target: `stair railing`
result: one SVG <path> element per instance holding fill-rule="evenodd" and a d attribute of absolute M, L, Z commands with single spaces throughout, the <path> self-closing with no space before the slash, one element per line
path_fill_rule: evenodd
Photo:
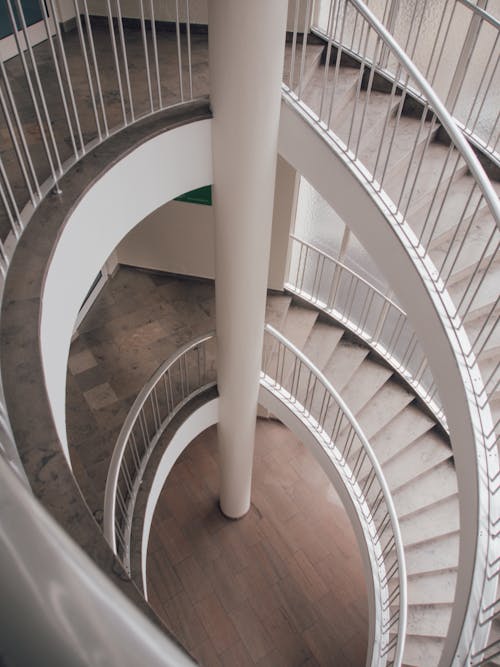
<path fill-rule="evenodd" d="M 193 100 L 199 92 L 194 90 L 193 79 L 190 9 L 189 0 L 176 2 L 171 19 L 176 34 L 167 51 L 159 48 L 159 24 L 155 11 L 156 4 L 138 0 L 139 19 L 122 16 L 126 2 L 103 0 L 100 17 L 90 14 L 87 0 L 74 0 L 76 31 L 63 32 L 57 0 L 40 2 L 46 42 L 35 47 L 19 0 L 5 0 L 17 54 L 7 62 L 0 59 L 0 115 L 4 133 L 0 161 L 0 272 L 5 274 L 16 242 L 35 209 L 49 191 L 61 194 L 58 183 L 62 176 L 89 151 L 115 133 L 141 119 L 173 106 Z M 177 69 L 177 81 L 173 80 L 169 66 L 173 62 Z"/>
<path fill-rule="evenodd" d="M 215 332 L 210 332 L 191 341 L 183 346 L 161 365 L 144 385 L 129 411 L 114 448 L 107 475 L 104 505 L 104 534 L 114 553 L 121 559 L 126 570 L 130 575 L 130 534 L 135 503 L 147 463 L 165 429 L 179 411 L 193 398 L 216 384 L 215 363 Z"/>
<path fill-rule="evenodd" d="M 471 142 L 491 159 L 496 165 L 500 166 L 499 142 L 500 138 L 498 103 L 498 91 L 500 87 L 500 22 L 491 12 L 487 0 L 446 0 L 439 3 L 429 0 L 408 5 L 399 0 L 369 0 L 365 3 L 377 16 L 420 70 L 445 103 L 448 110 Z M 341 38 L 343 16 L 335 11 L 331 31 L 335 45 L 342 43 L 344 49 L 355 57 L 360 57 L 361 27 L 356 14 L 349 15 L 349 8 Z M 388 50 L 383 48 L 371 65 L 386 77 L 393 80 L 402 75 L 397 61 Z M 328 40 L 330 1 L 319 0 L 312 30 L 316 34 Z M 410 94 L 421 95 L 417 89 L 410 89 Z M 403 85 L 405 79 L 398 79 Z"/>
<path fill-rule="evenodd" d="M 273 393 L 307 425 L 340 474 L 361 519 L 368 529 L 365 534 L 370 542 L 371 567 L 376 597 L 375 636 L 371 665 L 401 665 L 405 642 L 407 611 L 406 570 L 402 539 L 394 504 L 380 465 L 367 439 L 346 404 L 327 379 L 300 350 L 270 325 L 266 325 L 261 384 Z"/>
<path fill-rule="evenodd" d="M 435 383 L 430 371 L 427 358 L 409 321 L 405 312 L 400 306 L 345 264 L 310 243 L 303 240 L 294 235 L 290 235 L 289 268 L 285 288 L 291 292 L 312 303 L 361 338 L 390 364 L 410 385 L 446 429 L 446 421 Z"/>
<path fill-rule="evenodd" d="M 500 512 L 497 424 L 493 423 L 488 403 L 499 388 L 500 371 L 498 363 L 480 368 L 477 363 L 488 359 L 492 345 L 500 334 L 498 297 L 485 305 L 484 296 L 497 282 L 495 267 L 500 257 L 499 247 L 500 205 L 494 189 L 467 140 L 432 87 L 388 31 L 361 0 L 332 0 L 329 11 L 327 41 L 324 50 L 323 84 L 319 95 L 308 96 L 306 73 L 308 35 L 306 29 L 299 40 L 297 29 L 293 34 L 289 75 L 283 85 L 283 99 L 313 124 L 370 193 L 374 201 L 418 260 L 452 346 L 462 375 L 475 436 L 474 443 L 477 466 L 474 472 L 478 497 L 475 537 L 468 536 L 461 539 L 475 539 L 475 552 L 466 577 L 459 572 L 459 582 L 471 587 L 455 604 L 443 658 L 446 663 L 452 653 L 460 665 L 472 655 L 479 656 L 486 645 L 497 594 Z M 339 82 L 340 64 L 358 68 L 351 96 L 345 96 Z M 378 61 L 384 51 L 396 64 L 396 76 L 387 79 L 370 64 Z M 457 210 L 447 205 L 457 179 L 467 175 L 468 185 Z M 349 22 L 356 25 L 358 40 L 356 61 L 343 43 Z M 370 124 L 380 111 L 380 92 L 385 92 L 385 107 L 374 131 Z M 306 0 L 306 25 L 310 25 L 312 2 Z M 473 238 L 472 267 L 466 240 Z M 412 129 L 404 120 L 408 115 L 417 120 Z M 427 159 L 432 160 L 432 172 L 422 169 Z M 433 149 L 437 141 L 446 147 L 437 154 Z M 398 146 L 405 150 L 398 156 Z M 461 503 L 468 502 L 462 494 Z"/>

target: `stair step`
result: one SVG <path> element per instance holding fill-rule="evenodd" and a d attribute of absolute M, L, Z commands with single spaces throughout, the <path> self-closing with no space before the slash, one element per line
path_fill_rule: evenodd
<path fill-rule="evenodd" d="M 367 348 L 349 340 L 344 337 L 340 340 L 323 371 L 328 380 L 340 394 L 369 352 Z"/>
<path fill-rule="evenodd" d="M 393 372 L 378 362 L 368 357 L 364 359 L 351 378 L 347 386 L 342 392 L 342 397 L 354 414 L 358 413 L 382 387 L 388 379 L 392 376 Z"/>
<path fill-rule="evenodd" d="M 456 531 L 455 533 L 446 534 L 419 544 L 409 545 L 405 547 L 405 555 L 408 576 L 412 575 L 428 573 L 439 570 L 449 569 L 457 567 L 459 554 L 459 535 Z"/>
<path fill-rule="evenodd" d="M 389 379 L 366 406 L 361 410 L 357 416 L 358 422 L 366 436 L 370 439 L 376 434 L 385 426 L 410 403 L 414 400 L 414 395 L 408 390 L 392 379 Z"/>
<path fill-rule="evenodd" d="M 410 635 L 406 638 L 403 662 L 407 667 L 437 667 L 442 651 L 444 643 L 444 639 L 436 637 L 415 637 Z"/>
<path fill-rule="evenodd" d="M 325 47 L 321 44 L 314 44 L 308 43 L 305 55 L 304 67 L 302 75 L 302 86 L 304 92 L 313 78 L 319 66 L 320 60 Z M 301 59 L 302 53 L 300 44 L 298 45 L 295 54 L 293 82 L 290 81 L 290 75 L 292 60 L 292 49 L 291 44 L 287 44 L 285 48 L 285 53 L 283 75 L 283 82 L 294 90 L 297 88 L 301 71 Z"/>
<path fill-rule="evenodd" d="M 336 78 L 336 70 L 335 65 L 328 66 L 326 89 L 323 97 L 325 70 L 325 65 L 319 65 L 313 74 L 304 90 L 303 96 L 303 100 L 306 105 L 318 114 L 320 113 L 322 99 L 324 100 L 323 107 L 322 119 L 327 121 L 331 111 L 331 117 L 337 119 L 343 114 L 345 109 L 349 103 L 355 96 L 356 88 L 360 73 L 359 68 L 343 67 L 339 67 L 338 78 Z M 332 99 L 332 91 L 335 83 L 335 93 Z"/>
<path fill-rule="evenodd" d="M 489 271 L 483 280 L 484 270 L 480 270 L 473 283 L 469 288 L 470 278 L 466 278 L 453 284 L 448 287 L 448 292 L 454 302 L 457 306 L 466 290 L 469 292 L 465 302 L 467 306 L 468 310 L 465 320 L 466 324 L 477 320 L 482 317 L 486 317 L 489 313 L 498 296 L 498 275 L 496 271 Z M 476 287 L 481 280 L 481 284 L 476 294 Z M 470 297 L 474 297 L 472 302 L 469 306 Z"/>
<path fill-rule="evenodd" d="M 291 303 L 292 299 L 289 295 L 281 294 L 268 294 L 266 304 L 266 308 L 265 321 L 275 328 L 280 329 L 282 326 L 286 316 L 286 314 Z"/>
<path fill-rule="evenodd" d="M 318 369 L 322 371 L 329 360 L 333 352 L 344 334 L 344 329 L 336 324 L 317 320 L 303 348 L 304 354 Z"/>
<path fill-rule="evenodd" d="M 434 429 L 425 433 L 399 452 L 383 465 L 384 475 L 391 489 L 397 489 L 416 477 L 424 473 L 443 462 L 451 459 L 452 453 L 448 444 Z M 379 455 L 379 448 L 375 445 L 375 450 Z M 396 447 L 398 442 L 393 442 Z M 414 407 L 410 405 L 408 409 Z"/>
<path fill-rule="evenodd" d="M 457 480 L 454 466 L 450 458 L 430 470 L 408 482 L 397 491 L 392 493 L 398 516 L 403 517 L 413 513 L 424 506 L 433 504 L 447 497 L 457 493 Z"/>
<path fill-rule="evenodd" d="M 451 614 L 451 605 L 446 604 L 440 605 L 412 605 L 408 607 L 407 630 L 407 635 L 431 637 L 445 637 L 447 633 Z"/>
<path fill-rule="evenodd" d="M 449 569 L 436 572 L 410 576 L 407 583 L 408 597 L 409 604 L 453 604 L 455 595 L 455 590 L 457 578 L 457 573 L 456 569 Z"/>
<path fill-rule="evenodd" d="M 299 349 L 303 348 L 311 332 L 318 317 L 318 311 L 309 308 L 305 308 L 292 302 L 288 309 L 285 319 L 282 325 L 281 331 L 285 337 Z"/>
<path fill-rule="evenodd" d="M 458 497 L 455 495 L 442 499 L 437 503 L 424 508 L 406 517 L 400 518 L 400 525 L 403 541 L 406 546 L 418 544 L 459 530 L 459 520 Z"/>

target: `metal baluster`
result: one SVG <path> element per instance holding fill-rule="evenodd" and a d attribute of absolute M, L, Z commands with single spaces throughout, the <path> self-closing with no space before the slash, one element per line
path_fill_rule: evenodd
<path fill-rule="evenodd" d="M 492 88 L 492 83 L 499 65 L 499 60 L 497 60 L 489 78 L 488 82 L 485 88 L 481 104 L 476 114 L 476 118 L 472 127 L 470 131 L 474 132 L 476 128 L 478 123 L 487 97 L 489 93 Z M 496 40 L 498 42 L 498 35 Z"/>
<path fill-rule="evenodd" d="M 36 117 L 45 151 L 54 183 L 57 183 L 58 178 L 46 134 L 44 125 L 39 108 L 38 103 L 29 70 L 22 46 L 19 37 L 19 32 L 11 4 L 11 0 L 7 0 L 6 3 L 10 19 L 14 37 L 28 86 Z M 4 80 L 8 80 L 5 74 L 5 69 L 2 62 L 2 73 L 4 76 Z M 20 132 L 24 133 L 23 128 Z"/>
<path fill-rule="evenodd" d="M 290 90 L 294 90 L 294 84 L 295 64 L 296 50 L 298 30 L 298 25 L 300 4 L 300 0 L 296 0 L 295 3 L 294 24 L 293 28 L 292 43 L 291 56 L 289 78 L 289 86 Z"/>
<path fill-rule="evenodd" d="M 351 118 L 348 135 L 346 143 L 347 149 L 350 150 L 351 140 L 354 123 L 357 113 L 358 106 L 365 68 L 367 63 L 367 57 L 366 53 L 371 29 L 368 23 L 365 20 L 362 25 L 362 34 L 364 34 L 365 26 L 367 30 L 365 41 L 364 54 L 362 58 L 357 82 L 356 91 L 353 109 L 351 114 Z"/>
<path fill-rule="evenodd" d="M 323 117 L 324 105 L 327 87 L 328 87 L 328 76 L 330 64 L 332 46 L 333 44 L 333 26 L 335 11 L 337 8 L 338 0 L 332 0 L 330 3 L 329 14 L 327 26 L 327 31 L 328 39 L 325 60 L 323 79 L 323 85 L 321 93 L 320 108 L 319 115 L 320 121 Z"/>
<path fill-rule="evenodd" d="M 101 109 L 105 134 L 105 138 L 109 136 L 109 132 L 106 111 L 104 103 L 101 83 L 98 65 L 96 55 L 92 29 L 89 16 L 87 0 L 83 0 L 85 19 L 90 47 L 97 87 Z"/>
<path fill-rule="evenodd" d="M 121 107 L 122 107 L 122 113 L 124 126 L 127 126 L 127 119 L 124 94 L 122 83 L 121 69 L 119 63 L 113 19 L 111 4 L 111 0 L 106 0 L 108 13 L 108 23 L 111 39 L 111 43 L 115 65 L 119 90 Z"/>
<path fill-rule="evenodd" d="M 188 62 L 189 84 L 190 95 L 190 99 L 193 99 L 193 88 L 192 65 L 191 37 L 189 2 L 190 0 L 186 0 L 186 30 L 187 40 Z"/>
<path fill-rule="evenodd" d="M 500 296 L 497 297 L 491 308 L 488 313 L 483 323 L 473 342 L 471 342 L 471 347 L 474 351 L 479 340 L 481 337 L 487 325 L 488 325 L 493 314 L 500 302 Z M 477 353 L 476 354 L 477 357 Z"/>
<path fill-rule="evenodd" d="M 312 4 L 311 0 L 306 0 L 306 11 L 304 21 L 304 28 L 302 40 L 301 58 L 300 69 L 299 82 L 297 92 L 299 100 L 302 98 L 304 75 L 306 55 L 307 43 L 307 36 L 309 31 L 311 12 Z"/>
<path fill-rule="evenodd" d="M 456 254 L 448 273 L 448 277 L 444 278 L 444 268 L 451 254 L 454 245 L 459 233 L 459 227 L 456 227 L 444 258 L 439 269 L 439 273 L 443 280 L 445 286 L 449 278 L 459 254 L 462 246 L 469 233 L 478 213 L 481 204 L 483 199 L 484 198 L 480 197 L 470 218 L 462 237 L 462 241 L 459 246 L 459 250 Z"/>
<path fill-rule="evenodd" d="M 433 76 L 429 80 L 430 84 L 434 87 L 439 66 L 442 61 L 443 54 L 445 45 L 446 44 L 450 29 L 454 16 L 456 7 L 458 3 L 455 3 L 453 6 L 444 36 L 440 51 L 436 63 Z M 430 67 L 429 70 L 430 73 Z"/>
<path fill-rule="evenodd" d="M 163 108 L 160 73 L 159 62 L 158 48 L 157 41 L 157 34 L 155 14 L 154 7 L 154 0 L 150 0 L 150 7 L 151 17 L 150 22 L 152 35 L 153 49 L 155 64 L 157 85 L 158 105 L 159 108 Z"/>
<path fill-rule="evenodd" d="M 145 62 L 146 70 L 146 77 L 150 107 L 151 112 L 155 111 L 154 110 L 154 106 L 152 90 L 151 74 L 150 70 L 148 46 L 147 39 L 145 18 L 144 9 L 144 4 L 143 0 L 139 0 L 140 8 L 140 17 L 141 31 L 144 53 Z"/>
<path fill-rule="evenodd" d="M 63 173 L 59 151 L 53 130 L 51 118 L 49 113 L 43 88 L 40 78 L 37 64 L 32 46 L 29 37 L 24 12 L 20 0 L 16 0 L 16 4 L 20 18 L 22 31 L 30 58 L 33 72 L 38 93 L 41 102 L 49 136 L 51 141 L 53 151 L 58 170 L 60 175 Z M 10 5 L 10 0 L 8 4 Z"/>
<path fill-rule="evenodd" d="M 182 67 L 181 40 L 180 25 L 179 4 L 179 0 L 175 0 L 176 14 L 176 35 L 177 45 L 178 67 L 179 80 L 180 90 L 180 96 L 181 102 L 184 102 L 183 76 Z"/>
<path fill-rule="evenodd" d="M 490 274 L 490 270 L 493 264 L 497 261 L 498 243 L 497 244 L 494 251 L 488 261 L 486 267 L 481 268 L 486 256 L 489 247 L 495 235 L 497 235 L 497 228 L 495 227 L 491 233 L 490 237 L 485 245 L 480 258 L 476 265 L 475 269 L 467 284 L 460 303 L 460 309 L 463 304 L 464 299 L 469 290 L 472 286 L 474 280 L 480 271 L 483 271 L 483 274 L 472 294 L 466 307 L 463 316 L 467 314 L 486 277 Z"/>
<path fill-rule="evenodd" d="M 339 72 L 343 49 L 343 39 L 345 27 L 346 13 L 346 2 L 344 2 L 344 12 L 343 12 L 340 36 L 337 47 L 334 79 L 330 101 L 327 126 L 331 129 L 332 123 L 332 118 L 335 96 L 339 78 Z M 339 3 L 339 14 L 340 12 L 340 1 Z"/>
<path fill-rule="evenodd" d="M 71 78 L 63 40 L 60 26 L 60 22 L 54 0 L 48 0 L 50 4 L 51 12 L 54 22 L 63 66 L 73 114 L 75 121 L 80 149 L 80 150 L 83 155 L 85 149 L 79 116 L 77 108 L 73 86 Z"/>
<path fill-rule="evenodd" d="M 18 238 L 23 228 L 18 207 L 6 172 L 4 167 L 3 160 L 0 155 L 0 173 L 2 177 L 11 203 L 9 204 L 5 194 L 3 186 L 1 188 L 1 197 L 5 207 L 11 225 L 12 231 L 17 238 Z"/>
<path fill-rule="evenodd" d="M 129 102 L 131 118 L 131 122 L 134 122 L 135 118 L 135 114 L 133 100 L 128 63 L 125 38 L 123 27 L 123 23 L 121 11 L 121 0 L 116 0 L 118 28 L 119 32 L 122 55 L 126 80 L 127 90 Z"/>
<path fill-rule="evenodd" d="M 18 140 L 16 132 L 12 122 L 5 97 L 0 85 L 0 103 L 14 148 L 18 162 L 26 184 L 32 204 L 35 208 L 41 197 L 41 193 L 31 156 L 29 152 L 24 133 L 12 93 L 3 62 L 0 58 L 0 70 L 2 74 L 10 104 L 13 110 L 14 118 L 21 142 L 34 183 L 36 195 L 32 186 Z"/>
<path fill-rule="evenodd" d="M 363 128 L 366 117 L 366 114 L 370 98 L 375 72 L 375 66 L 372 66 L 370 70 L 368 83 L 367 88 L 365 94 L 365 101 L 359 128 L 358 131 L 358 136 L 355 150 L 354 155 L 354 159 L 357 160 L 360 146 L 361 139 L 363 132 Z M 378 35 L 377 39 L 374 54 L 374 62 L 376 61 L 382 41 Z"/>
<path fill-rule="evenodd" d="M 87 79 L 89 86 L 91 100 L 98 136 L 100 141 L 104 140 L 99 119 L 93 84 L 88 57 L 86 44 L 83 32 L 82 24 L 78 4 L 78 0 L 73 0 L 76 18 L 76 22 L 77 26 L 80 43 L 83 56 Z"/>
<path fill-rule="evenodd" d="M 74 155 L 78 160 L 78 152 L 74 136 L 73 128 L 69 112 L 69 108 L 67 103 L 66 94 L 64 88 L 59 64 L 53 42 L 46 5 L 44 0 L 39 0 L 39 4 L 43 19 L 48 42 L 55 68 L 64 111 Z"/>
<path fill-rule="evenodd" d="M 438 26 L 436 33 L 436 38 L 433 45 L 430 55 L 427 67 L 424 75 L 426 79 L 429 79 L 429 74 L 432 63 L 435 53 L 439 38 L 441 34 L 441 30 L 448 5 L 445 1 L 443 4 L 443 9 Z"/>

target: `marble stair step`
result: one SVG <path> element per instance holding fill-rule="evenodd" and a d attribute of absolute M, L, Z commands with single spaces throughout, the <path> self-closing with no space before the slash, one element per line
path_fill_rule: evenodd
<path fill-rule="evenodd" d="M 370 351 L 365 347 L 343 337 L 339 342 L 329 360 L 323 370 L 324 374 L 331 383 L 336 391 L 341 393 L 357 369 Z"/>
<path fill-rule="evenodd" d="M 473 283 L 469 285 L 471 279 L 465 279 L 449 286 L 448 291 L 455 304 L 459 303 L 463 295 L 467 292 L 464 300 L 464 304 L 467 308 L 467 312 L 464 320 L 466 324 L 470 323 L 487 316 L 490 312 L 498 297 L 498 276 L 497 271 L 489 272 L 484 276 L 484 270 L 480 270 Z"/>
<path fill-rule="evenodd" d="M 478 220 L 468 232 L 463 243 L 465 229 L 461 229 L 451 244 L 446 240 L 441 246 L 435 247 L 430 251 L 430 256 L 437 268 L 443 267 L 443 273 L 447 278 L 447 286 L 469 279 L 474 275 L 478 267 L 484 269 L 488 268 L 488 271 L 497 270 L 500 259 L 498 255 L 498 246 L 500 235 L 487 209 L 482 216 L 483 220 Z"/>
<path fill-rule="evenodd" d="M 301 64 L 302 48 L 301 44 L 297 44 L 295 52 L 295 59 L 293 63 L 293 81 L 290 80 L 290 76 L 292 63 L 292 45 L 288 43 L 285 47 L 285 51 L 283 75 L 283 82 L 294 90 L 297 89 L 301 72 Z M 325 48 L 323 44 L 313 44 L 309 42 L 307 45 L 302 76 L 302 90 L 304 91 L 313 77 L 319 65 L 323 52 Z"/>
<path fill-rule="evenodd" d="M 449 461 L 452 457 L 451 449 L 444 438 L 435 430 L 429 430 L 415 440 L 411 444 L 400 451 L 383 465 L 383 471 L 386 479 L 391 489 L 398 489 L 412 480 L 445 461 Z M 379 448 L 375 446 L 375 452 L 379 455 Z"/>
<path fill-rule="evenodd" d="M 443 638 L 447 635 L 452 606 L 451 604 L 434 604 L 412 605 L 408 606 L 407 629 L 407 635 L 421 637 L 434 637 Z"/>
<path fill-rule="evenodd" d="M 269 293 L 267 297 L 266 305 L 265 322 L 276 328 L 281 328 L 285 319 L 287 312 L 292 300 L 290 295 Z"/>
<path fill-rule="evenodd" d="M 409 208 L 407 215 L 407 220 L 411 227 L 416 233 L 420 233 L 425 224 L 427 233 L 423 239 L 427 239 L 432 230 L 433 238 L 438 242 L 452 237 L 457 223 L 462 217 L 468 218 L 473 214 L 480 197 L 479 189 L 474 187 L 475 181 L 468 173 L 465 165 L 461 165 L 456 171 L 451 173 L 448 178 L 444 179 L 435 196 L 434 192 L 426 193 L 413 201 Z"/>
<path fill-rule="evenodd" d="M 430 470 L 411 480 L 397 490 L 392 493 L 398 516 L 403 517 L 411 514 L 419 510 L 424 506 L 431 505 L 447 497 L 457 493 L 457 480 L 455 471 L 452 461 L 449 459 L 439 464 Z"/>
<path fill-rule="evenodd" d="M 482 229 L 493 222 L 490 210 L 484 200 L 479 204 L 479 195 L 476 188 L 472 196 L 465 198 L 466 193 L 462 193 L 463 197 L 450 197 L 451 201 L 448 202 L 449 195 L 447 196 L 442 209 L 440 217 L 444 218 L 437 227 L 428 246 L 431 249 L 435 249 L 441 246 L 447 246 L 454 238 L 461 239 L 465 236 L 467 237 L 479 227 L 482 232 L 484 237 L 486 233 L 486 229 Z M 466 189 L 469 183 L 464 184 L 465 176 L 457 180 L 460 186 Z M 465 203 L 462 199 L 466 199 Z"/>
<path fill-rule="evenodd" d="M 425 542 L 446 534 L 459 530 L 459 520 L 458 497 L 454 495 L 443 499 L 436 503 L 400 519 L 400 526 L 403 540 L 405 547 Z"/>
<path fill-rule="evenodd" d="M 352 412 L 356 414 L 366 405 L 392 375 L 393 371 L 387 368 L 380 363 L 367 356 L 359 366 L 342 392 L 342 397 Z"/>
<path fill-rule="evenodd" d="M 406 639 L 403 660 L 405 667 L 437 667 L 442 651 L 444 643 L 444 639 L 436 637 L 416 637 L 409 635 Z"/>
<path fill-rule="evenodd" d="M 399 209 L 404 212 L 412 202 L 421 198 L 429 193 L 434 192 L 442 178 L 446 179 L 452 176 L 455 160 L 453 156 L 447 161 L 448 148 L 442 144 L 433 141 L 427 145 L 426 140 L 429 129 L 427 126 L 421 134 L 421 138 L 413 154 L 411 150 L 402 159 L 392 165 L 387 175 L 386 184 L 384 188 L 396 203 L 400 202 Z M 401 197 L 401 192 L 404 187 L 404 191 Z"/>
<path fill-rule="evenodd" d="M 292 302 L 287 311 L 284 321 L 280 330 L 283 335 L 294 345 L 301 350 L 304 346 L 314 326 L 319 314 L 317 310 L 301 306 Z"/>
<path fill-rule="evenodd" d="M 410 403 L 414 400 L 414 395 L 408 390 L 391 378 L 387 381 L 369 402 L 357 415 L 357 420 L 361 428 L 369 440 L 375 435 L 393 419 Z"/>
<path fill-rule="evenodd" d="M 421 575 L 412 575 L 408 577 L 407 587 L 409 604 L 453 604 L 457 577 L 457 569 L 448 569 L 435 572 L 426 573 Z"/>
<path fill-rule="evenodd" d="M 306 357 L 321 371 L 323 370 L 341 339 L 344 333 L 344 329 L 336 324 L 317 319 L 309 336 L 302 349 Z"/>
<path fill-rule="evenodd" d="M 408 576 L 420 575 L 457 567 L 459 555 L 459 536 L 458 531 L 454 531 L 420 543 L 405 546 L 405 556 Z"/>
<path fill-rule="evenodd" d="M 303 97 L 305 104 L 319 115 L 322 110 L 321 119 L 327 122 L 331 111 L 334 127 L 346 114 L 345 110 L 355 95 L 359 74 L 359 68 L 340 66 L 337 73 L 335 64 L 330 64 L 326 70 L 327 82 L 324 97 L 323 92 L 325 85 L 325 64 L 319 64 L 310 79 L 304 90 Z M 335 95 L 331 95 L 335 85 Z"/>
<path fill-rule="evenodd" d="M 371 133 L 377 134 L 381 137 L 383 132 L 383 128 L 388 114 L 392 116 L 397 106 L 397 100 L 393 101 L 391 110 L 389 106 L 391 102 L 390 95 L 377 91 L 372 90 L 368 96 L 366 90 L 361 90 L 358 95 L 356 84 L 356 92 L 352 99 L 346 103 L 344 113 L 340 119 L 336 119 L 335 126 L 335 132 L 340 139 L 354 151 L 357 147 L 357 157 L 369 168 L 373 168 L 375 161 L 375 154 L 372 147 L 372 139 L 368 138 Z M 358 142 L 361 129 L 362 139 Z"/>

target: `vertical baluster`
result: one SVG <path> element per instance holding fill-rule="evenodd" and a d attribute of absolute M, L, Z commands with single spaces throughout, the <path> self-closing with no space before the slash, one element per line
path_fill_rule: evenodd
<path fill-rule="evenodd" d="M 87 0 L 83 0 L 85 19 L 92 60 L 94 69 L 96 82 L 104 128 L 105 137 L 109 137 L 109 132 L 106 111 L 103 96 L 101 81 L 96 55 L 93 33 L 89 13 Z"/>
<path fill-rule="evenodd" d="M 101 142 L 103 139 L 103 135 L 99 118 L 96 101 L 93 82 L 91 73 L 86 44 L 81 21 L 80 12 L 78 4 L 78 0 L 73 0 L 76 18 L 78 32 L 85 68 L 87 79 L 89 86 L 90 95 L 98 137 Z"/>
<path fill-rule="evenodd" d="M 154 58 L 155 64 L 156 78 L 157 88 L 158 102 L 158 106 L 160 109 L 163 108 L 162 94 L 161 87 L 161 81 L 159 61 L 158 47 L 157 40 L 157 32 L 155 15 L 154 4 L 154 0 L 150 0 L 151 26 L 152 37 Z"/>
<path fill-rule="evenodd" d="M 126 46 L 121 9 L 121 0 L 116 0 L 117 14 L 118 29 L 125 74 L 130 111 L 131 118 L 131 122 L 134 122 L 135 118 L 135 113 L 131 85 Z"/>
<path fill-rule="evenodd" d="M 154 104 L 152 91 L 151 70 L 150 72 L 149 53 L 146 26 L 144 8 L 144 0 L 139 0 L 140 8 L 140 17 L 141 31 L 143 46 L 145 63 L 146 71 L 146 77 L 148 92 L 151 113 L 154 111 Z"/>
<path fill-rule="evenodd" d="M 180 24 L 179 0 L 175 0 L 176 14 L 176 34 L 177 46 L 178 68 L 179 81 L 180 91 L 180 98 L 181 102 L 184 102 L 183 74 L 182 67 L 181 39 Z"/>
<path fill-rule="evenodd" d="M 297 91 L 298 98 L 301 99 L 302 97 L 304 81 L 304 76 L 306 57 L 307 44 L 307 40 L 311 18 L 311 14 L 312 4 L 311 0 L 306 0 L 306 10 L 304 20 L 304 25 L 302 41 L 301 57 L 300 70 L 299 81 Z"/>
<path fill-rule="evenodd" d="M 189 0 L 186 0 L 186 26 L 187 46 L 188 64 L 189 86 L 189 93 L 190 99 L 193 99 L 193 88 L 192 65 L 192 55 L 191 38 L 190 15 L 189 4 Z"/>
<path fill-rule="evenodd" d="M 326 98 L 326 92 L 328 85 L 328 78 L 330 63 L 333 40 L 333 26 L 335 13 L 338 4 L 338 0 L 331 0 L 330 4 L 327 28 L 327 39 L 328 37 L 323 76 L 323 85 L 321 93 L 319 116 L 320 120 L 323 118 L 325 98 Z"/>
<path fill-rule="evenodd" d="M 119 63 L 115 32 L 111 4 L 111 0 L 106 0 L 108 13 L 108 24 L 110 33 L 112 50 L 113 54 L 118 85 L 124 126 L 127 126 L 127 119 L 124 94 L 122 82 L 121 68 Z"/>
<path fill-rule="evenodd" d="M 5 193 L 3 185 L 1 188 L 1 198 L 4 204 L 13 234 L 18 238 L 23 228 L 19 211 L 12 188 L 5 169 L 2 159 L 0 155 L 0 174 L 5 184 L 5 188 L 7 192 L 8 198 Z"/>

